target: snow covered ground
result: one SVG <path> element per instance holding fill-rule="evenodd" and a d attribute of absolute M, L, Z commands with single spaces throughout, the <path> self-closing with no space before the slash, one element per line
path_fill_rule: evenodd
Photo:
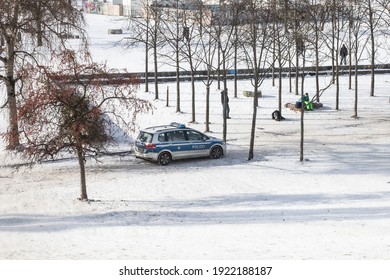
<path fill-rule="evenodd" d="M 270 79 L 266 81 L 262 88 L 264 96 L 259 103 L 254 160 L 247 161 L 253 99 L 242 96 L 242 90 L 251 90 L 250 81 L 240 81 L 238 98 L 233 98 L 230 90 L 231 120 L 228 120 L 228 154 L 219 160 L 201 159 L 178 161 L 164 167 L 137 159 L 133 155 L 101 157 L 99 163 L 87 161 L 87 180 L 90 203 L 80 202 L 78 165 L 75 158 L 16 169 L 12 165 L 20 162 L 17 156 L 4 151 L 4 143 L 0 142 L 0 259 L 134 259 L 163 259 L 203 260 L 220 259 L 341 260 L 390 259 L 390 95 L 389 91 L 390 75 L 379 75 L 377 79 L 376 97 L 369 97 L 369 76 L 360 76 L 358 119 L 351 118 L 353 112 L 354 92 L 347 89 L 347 75 L 341 78 L 340 111 L 335 110 L 335 88 L 330 88 L 322 97 L 323 108 L 305 114 L 305 161 L 299 162 L 300 114 L 283 109 L 284 122 L 275 122 L 270 115 L 277 107 L 277 87 L 272 87 Z M 171 92 L 169 108 L 165 106 L 165 95 L 153 102 L 155 107 L 153 114 L 139 116 L 138 127 L 178 121 L 204 132 L 204 119 L 205 89 L 201 83 L 197 83 L 197 123 L 189 124 L 191 117 L 190 84 L 182 83 L 182 113 L 175 113 L 175 85 L 169 84 L 161 85 L 161 93 L 169 87 Z M 110 40 L 101 38 L 100 44 L 93 40 L 96 31 L 91 31 L 92 50 L 97 57 L 109 56 L 111 60 L 123 61 L 117 67 L 142 72 L 143 65 L 137 63 L 138 53 L 131 62 L 121 58 L 120 50 L 108 48 Z M 211 99 L 211 135 L 222 137 L 222 126 L 220 96 L 214 83 Z M 297 96 L 287 91 L 287 81 L 284 80 L 283 103 L 296 101 Z M 305 90 L 313 96 L 314 78 L 307 77 Z M 131 143 L 121 143 L 115 150 L 131 150 Z M 6 111 L 1 110 L 1 130 L 5 129 Z M 142 86 L 138 96 L 153 100 L 153 93 L 142 93 Z M 134 60 L 140 69 L 132 68 Z M 331 78 L 324 76 L 323 83 Z"/>

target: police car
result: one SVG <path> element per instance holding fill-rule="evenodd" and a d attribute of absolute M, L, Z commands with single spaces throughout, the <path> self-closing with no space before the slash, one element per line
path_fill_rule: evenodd
<path fill-rule="evenodd" d="M 200 157 L 209 157 L 215 159 L 217 159 L 226 153 L 226 145 L 223 140 L 213 137 L 212 137 L 188 127 L 183 124 L 175 123 L 170 123 L 172 124 L 146 128 L 140 131 L 135 143 L 135 157 L 154 161 L 162 165 L 167 165 L 173 160 Z"/>

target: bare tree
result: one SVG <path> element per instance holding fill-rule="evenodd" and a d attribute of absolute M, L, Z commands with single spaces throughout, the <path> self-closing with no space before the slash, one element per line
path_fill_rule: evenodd
<path fill-rule="evenodd" d="M 137 114 L 151 109 L 150 103 L 136 97 L 134 93 L 138 87 L 137 78 L 117 76 L 114 84 L 110 75 L 114 72 L 106 66 L 93 63 L 83 64 L 78 63 L 79 58 L 72 50 L 56 55 L 60 62 L 58 70 L 51 67 L 37 67 L 33 65 L 26 65 L 23 71 L 23 78 L 25 82 L 25 93 L 26 97 L 18 108 L 21 133 L 21 142 L 24 148 L 23 154 L 33 162 L 54 158 L 60 156 L 62 152 L 72 152 L 77 156 L 80 170 L 80 200 L 88 200 L 86 178 L 85 162 L 89 156 L 94 158 L 108 147 L 113 141 L 112 133 L 113 123 L 127 130 L 132 128 Z M 87 57 L 81 57 L 83 62 Z"/>
<path fill-rule="evenodd" d="M 313 3 L 309 3 L 308 9 L 306 10 L 308 18 L 308 24 L 315 36 L 309 36 L 308 43 L 312 44 L 314 49 L 315 55 L 315 74 L 316 84 L 315 97 L 317 102 L 320 102 L 320 88 L 319 77 L 320 55 L 320 49 L 322 45 L 322 36 L 325 24 L 329 16 L 329 5 L 324 5 L 320 0 Z"/>
<path fill-rule="evenodd" d="M 234 32 L 235 28 L 233 23 L 234 19 L 231 14 L 231 8 L 230 4 L 220 3 L 218 10 L 213 17 L 213 24 L 211 25 L 214 29 L 213 35 L 218 45 L 218 83 L 220 80 L 220 70 L 222 65 L 223 91 L 227 92 L 227 70 L 229 67 L 229 62 L 230 58 L 234 55 L 235 46 L 234 41 Z M 226 141 L 227 139 L 227 116 L 224 108 L 223 118 L 223 140 Z M 223 108 L 227 107 L 227 98 L 224 98 Z M 219 90 L 220 88 L 219 84 L 218 86 Z"/>
<path fill-rule="evenodd" d="M 335 55 L 331 57 L 334 57 L 334 61 L 333 63 L 335 67 L 334 77 L 336 84 L 336 102 L 335 109 L 339 111 L 340 89 L 340 78 L 339 80 L 340 72 L 340 63 L 339 59 L 340 47 L 340 41 L 345 41 L 347 33 L 343 31 L 348 23 L 348 11 L 345 5 L 344 1 L 337 1 L 333 0 L 332 9 L 332 16 L 333 44 L 333 48 L 335 51 Z"/>
<path fill-rule="evenodd" d="M 287 10 L 285 5 L 286 1 L 279 1 L 275 1 L 271 8 L 270 12 L 273 19 L 273 39 L 275 43 L 273 59 L 277 61 L 278 65 L 278 110 L 280 113 L 280 118 L 277 120 L 283 120 L 282 113 L 282 96 L 283 88 L 282 90 L 283 72 L 283 68 L 286 63 L 289 59 L 288 54 L 289 56 L 289 32 L 287 26 L 288 16 L 285 15 Z M 275 67 L 273 65 L 272 69 Z"/>
<path fill-rule="evenodd" d="M 360 49 L 362 45 L 365 45 L 364 41 L 363 44 L 360 42 L 361 38 L 361 30 L 362 24 L 363 10 L 360 1 L 352 1 L 354 2 L 350 5 L 352 6 L 351 17 L 353 22 L 352 25 L 352 29 L 354 41 L 354 50 L 353 48 L 354 54 L 355 66 L 354 70 L 355 74 L 355 88 L 354 109 L 354 113 L 353 118 L 358 118 L 358 93 L 359 89 L 358 84 L 358 66 L 360 58 L 361 53 L 359 53 L 359 49 Z"/>
<path fill-rule="evenodd" d="M 17 122 L 18 118 L 16 109 L 18 89 L 17 85 L 20 80 L 16 73 L 21 66 L 26 57 L 36 59 L 37 53 L 37 46 L 44 45 L 48 48 L 53 48 L 59 45 L 64 45 L 64 41 L 69 37 L 69 31 L 76 32 L 84 39 L 83 32 L 81 28 L 83 21 L 81 13 L 72 5 L 71 1 L 60 0 L 52 1 L 24 1 L 16 0 L 14 1 L 0 1 L 0 8 L 2 14 L 0 21 L 0 35 L 3 39 L 5 44 L 0 56 L 0 61 L 4 66 L 4 72 L 0 74 L 0 79 L 5 83 L 7 90 L 7 104 L 9 111 L 9 127 L 7 135 L 7 149 L 16 149 L 19 145 L 19 130 Z"/>
<path fill-rule="evenodd" d="M 203 16 L 203 3 L 199 2 L 191 3 L 191 5 L 183 4 L 182 40 L 182 44 L 180 50 L 181 56 L 188 64 L 189 69 L 191 78 L 191 123 L 196 123 L 196 99 L 195 78 L 196 72 L 199 68 L 202 62 L 202 59 L 197 59 L 198 56 L 196 54 L 201 51 L 200 27 L 199 23 L 203 22 L 200 20 Z"/>
<path fill-rule="evenodd" d="M 217 67 L 216 59 L 218 46 L 217 41 L 213 33 L 215 29 L 211 26 L 212 22 L 213 15 L 211 10 L 203 5 L 202 5 L 199 12 L 199 17 L 197 17 L 197 22 L 196 26 L 198 27 L 199 39 L 199 44 L 200 48 L 199 51 L 194 53 L 195 59 L 201 62 L 201 66 L 206 72 L 206 78 L 202 81 L 206 88 L 206 97 L 205 120 L 205 131 L 210 133 L 210 90 L 211 86 L 214 81 Z"/>
<path fill-rule="evenodd" d="M 375 74 L 376 56 L 376 52 L 378 47 L 376 42 L 375 35 L 376 31 L 383 26 L 387 27 L 387 24 L 383 20 L 388 10 L 388 6 L 390 3 L 390 1 L 386 0 L 362 0 L 361 3 L 365 12 L 364 13 L 369 16 L 362 18 L 369 31 L 370 45 L 370 59 L 371 77 L 370 92 L 370 96 L 375 96 Z"/>
<path fill-rule="evenodd" d="M 15 0 L 13 1 L 0 1 L 0 9 L 1 13 L 0 22 L 0 36 L 4 42 L 4 47 L 0 53 L 0 62 L 4 67 L 2 73 L 0 71 L 0 80 L 4 82 L 7 90 L 7 105 L 9 112 L 9 126 L 7 136 L 7 149 L 16 149 L 19 145 L 19 132 L 17 110 L 17 102 L 18 88 L 17 84 L 21 81 L 21 77 L 17 75 L 18 70 L 22 67 L 23 61 L 27 58 L 35 60 L 40 52 L 37 48 L 43 45 L 48 49 L 52 49 L 65 45 L 65 41 L 71 37 L 76 33 L 81 39 L 85 38 L 83 28 L 83 19 L 82 15 L 73 4 L 70 0 L 55 0 L 51 1 L 37 0 Z"/>
<path fill-rule="evenodd" d="M 378 15 L 374 6 L 373 5 L 373 0 L 366 0 L 365 2 L 368 15 L 368 22 L 367 20 L 369 31 L 370 31 L 371 51 L 371 81 L 370 92 L 370 96 L 374 96 L 375 88 L 375 37 L 374 33 L 377 26 L 377 23 L 380 18 L 380 15 Z"/>
<path fill-rule="evenodd" d="M 254 159 L 254 146 L 256 126 L 257 113 L 259 93 L 259 88 L 266 76 L 265 74 L 271 72 L 271 65 L 274 63 L 268 61 L 269 59 L 269 53 L 271 50 L 266 47 L 270 44 L 272 37 L 269 26 L 271 18 L 269 10 L 267 11 L 261 9 L 262 5 L 262 1 L 246 0 L 245 2 L 247 9 L 248 28 L 246 34 L 247 36 L 242 39 L 245 40 L 245 46 L 244 51 L 248 68 L 253 69 L 253 75 L 252 84 L 254 88 L 253 110 L 250 141 L 249 147 L 248 160 Z"/>
<path fill-rule="evenodd" d="M 305 87 L 305 76 L 306 54 L 309 48 L 309 39 L 312 35 L 310 11 L 313 3 L 305 1 L 295 1 L 289 3 L 290 11 L 289 22 L 287 25 L 289 27 L 290 40 L 294 41 L 295 49 L 295 95 L 300 95 L 301 106 L 300 111 L 300 161 L 304 161 L 304 140 L 305 132 L 304 128 L 305 105 L 304 101 Z M 301 88 L 299 91 L 299 78 L 301 78 Z M 300 60 L 302 63 L 300 66 Z"/>
<path fill-rule="evenodd" d="M 160 26 L 162 9 L 155 3 L 151 3 L 152 1 L 146 0 L 143 4 L 143 13 L 138 17 L 133 17 L 129 18 L 126 28 L 130 34 L 123 39 L 125 47 L 131 49 L 138 46 L 140 44 L 144 44 L 145 48 L 145 92 L 149 92 L 149 57 L 153 56 L 154 74 L 154 89 L 155 99 L 159 99 L 158 67 L 159 63 L 159 50 L 164 46 L 164 42 Z"/>
<path fill-rule="evenodd" d="M 181 51 L 183 43 L 183 32 L 182 32 L 184 24 L 183 25 L 184 18 L 185 8 L 184 10 L 185 5 L 182 0 L 174 0 L 169 8 L 164 8 L 164 12 L 161 13 L 161 32 L 164 36 L 164 40 L 167 44 L 170 49 L 161 55 L 175 68 L 176 76 L 176 112 L 181 112 L 181 94 L 180 89 Z"/>
<path fill-rule="evenodd" d="M 245 7 L 245 1 L 239 0 L 237 1 L 233 1 L 231 4 L 232 23 L 234 30 L 232 38 L 232 42 L 234 51 L 233 60 L 234 60 L 233 64 L 234 74 L 234 97 L 237 98 L 238 88 L 238 63 L 240 59 L 239 52 L 242 46 L 241 38 L 245 29 L 243 26 L 245 22 L 245 16 L 246 12 Z"/>

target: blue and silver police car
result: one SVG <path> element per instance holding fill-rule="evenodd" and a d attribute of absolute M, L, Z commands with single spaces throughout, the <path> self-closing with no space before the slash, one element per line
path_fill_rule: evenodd
<path fill-rule="evenodd" d="M 213 137 L 207 135 L 191 128 L 187 127 L 183 124 L 175 123 L 168 124 L 170 125 L 155 126 L 147 128 L 141 130 L 135 142 L 135 157 L 154 161 L 162 165 L 167 165 L 173 160 L 200 157 L 209 157 L 215 159 L 217 159 L 226 153 L 226 145 L 223 140 Z"/>

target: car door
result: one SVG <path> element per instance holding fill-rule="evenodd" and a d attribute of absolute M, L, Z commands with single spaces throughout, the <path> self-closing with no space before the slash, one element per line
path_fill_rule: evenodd
<path fill-rule="evenodd" d="M 187 138 L 189 142 L 189 157 L 199 157 L 208 156 L 211 143 L 212 142 L 208 141 L 209 138 L 205 135 L 197 131 L 193 130 L 187 130 Z"/>
<path fill-rule="evenodd" d="M 188 156 L 188 151 L 189 147 L 188 146 L 188 142 L 186 139 L 185 131 L 181 130 L 173 130 L 175 131 L 171 131 L 167 132 L 167 137 L 169 144 L 169 149 L 174 159 L 187 158 Z"/>

